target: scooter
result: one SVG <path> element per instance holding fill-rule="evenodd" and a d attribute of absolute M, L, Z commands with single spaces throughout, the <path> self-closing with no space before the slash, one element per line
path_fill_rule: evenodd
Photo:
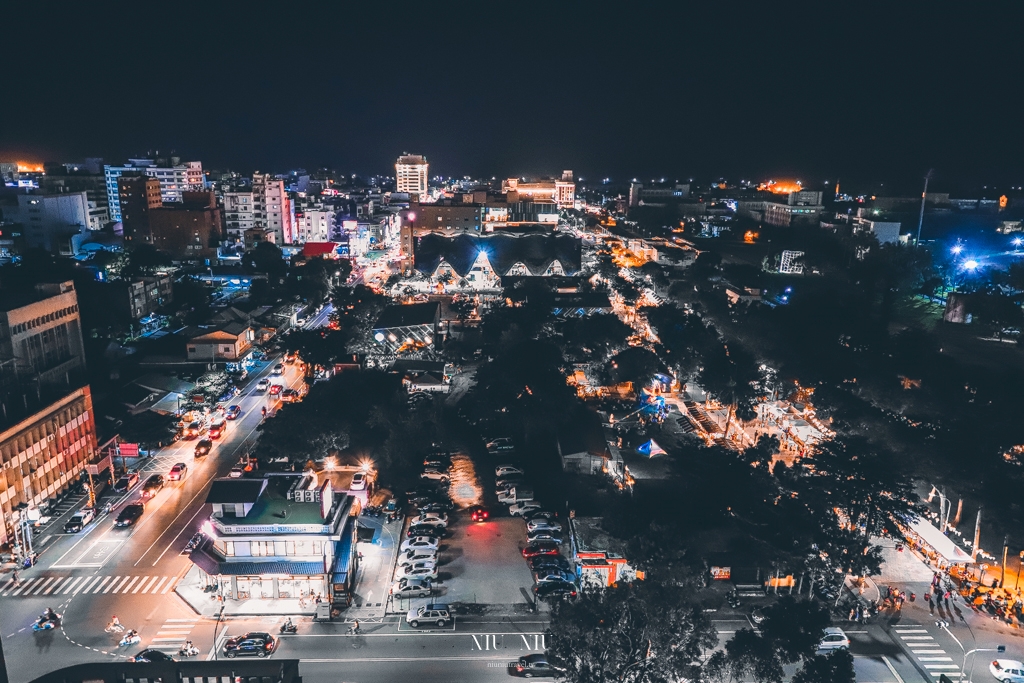
<path fill-rule="evenodd" d="M 50 630 L 56 628 L 59 624 L 62 615 L 52 612 L 42 614 L 37 621 L 32 624 L 33 631 L 37 631 Z"/>
<path fill-rule="evenodd" d="M 129 631 L 121 640 L 118 644 L 119 647 L 127 647 L 141 643 L 141 638 L 137 632 L 133 631 Z"/>
<path fill-rule="evenodd" d="M 191 657 L 199 655 L 200 651 L 195 645 L 191 645 L 190 647 L 186 646 L 182 646 L 178 651 L 178 655 L 182 657 Z"/>
<path fill-rule="evenodd" d="M 297 634 L 297 625 L 293 623 L 289 618 L 286 622 L 281 625 L 280 629 L 280 633 L 285 634 Z"/>

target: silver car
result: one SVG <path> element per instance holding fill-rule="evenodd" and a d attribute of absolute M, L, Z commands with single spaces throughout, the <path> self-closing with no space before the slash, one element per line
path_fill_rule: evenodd
<path fill-rule="evenodd" d="M 399 558 L 397 563 L 399 567 L 404 567 L 412 565 L 418 562 L 428 562 L 437 563 L 437 549 L 420 548 L 410 550 L 402 554 Z"/>
<path fill-rule="evenodd" d="M 391 588 L 391 595 L 395 598 L 411 598 L 426 597 L 432 595 L 432 587 L 429 579 L 407 578 L 403 578 L 393 584 Z"/>

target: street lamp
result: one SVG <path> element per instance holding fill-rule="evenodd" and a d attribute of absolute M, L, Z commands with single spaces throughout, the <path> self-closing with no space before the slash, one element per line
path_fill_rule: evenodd
<path fill-rule="evenodd" d="M 966 667 L 966 660 L 968 656 L 981 652 L 996 652 L 1001 654 L 1005 652 L 1006 648 L 1004 645 L 1000 645 L 995 648 L 975 648 L 970 650 L 966 650 L 961 642 L 948 628 L 949 622 L 944 620 L 934 622 L 941 628 L 951 636 L 964 653 L 962 666 L 958 678 L 958 683 L 963 683 L 964 670 Z M 973 669 L 976 659 L 972 659 L 972 666 L 967 678 L 967 683 L 971 683 L 973 675 Z M 964 622 L 976 643 L 973 632 L 965 622 Z"/>
<path fill-rule="evenodd" d="M 213 638 L 214 659 L 216 662 L 218 656 L 217 637 L 217 631 L 219 627 L 225 606 L 222 604 L 220 608 L 218 613 L 214 631 Z"/>

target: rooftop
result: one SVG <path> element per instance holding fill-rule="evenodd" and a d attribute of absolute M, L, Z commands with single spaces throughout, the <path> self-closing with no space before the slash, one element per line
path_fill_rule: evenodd
<path fill-rule="evenodd" d="M 390 306 L 384 309 L 372 329 L 383 329 L 416 325 L 433 325 L 438 313 L 440 304 L 436 302 L 426 302 L 413 304 Z"/>
<path fill-rule="evenodd" d="M 244 518 L 225 517 L 220 520 L 223 524 L 266 525 L 323 525 L 327 521 L 321 514 L 321 502 L 301 502 L 289 499 L 287 494 L 302 475 L 276 475 L 263 478 L 216 480 L 215 484 L 234 482 L 243 482 L 253 487 L 262 487 L 262 491 L 256 497 L 255 502 Z M 252 489 L 238 488 L 237 496 L 245 495 L 248 499 L 232 501 L 228 500 L 218 501 L 227 503 L 236 502 L 246 503 L 252 501 Z M 220 489 L 226 497 L 236 493 L 227 487 Z M 340 495 L 335 498 L 332 509 L 345 499 Z M 211 498 L 217 489 L 212 488 L 210 494 Z M 208 497 L 207 502 L 215 502 Z"/>

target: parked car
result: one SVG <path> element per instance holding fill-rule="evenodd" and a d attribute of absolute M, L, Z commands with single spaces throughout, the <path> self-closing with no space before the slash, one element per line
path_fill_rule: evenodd
<path fill-rule="evenodd" d="M 449 476 L 447 472 L 432 469 L 428 469 L 420 474 L 421 479 L 425 479 L 437 481 L 449 481 Z"/>
<path fill-rule="evenodd" d="M 229 405 L 225 412 L 225 418 L 228 420 L 236 420 L 240 416 L 242 411 L 240 406 L 236 405 Z"/>
<path fill-rule="evenodd" d="M 125 506 L 115 521 L 115 527 L 125 527 L 132 526 L 137 522 L 144 512 L 145 508 L 143 503 L 139 502 Z"/>
<path fill-rule="evenodd" d="M 272 654 L 278 642 L 268 632 L 249 632 L 243 635 L 236 636 L 226 641 L 224 645 L 224 655 L 229 658 L 233 658 L 237 656 L 256 656 L 262 658 Z"/>
<path fill-rule="evenodd" d="M 562 528 L 560 524 L 554 521 L 542 518 L 527 520 L 527 532 L 530 533 L 541 531 L 554 532 L 561 532 Z"/>
<path fill-rule="evenodd" d="M 530 560 L 531 569 L 535 572 L 539 572 L 545 570 L 554 568 L 563 571 L 571 571 L 571 565 L 567 559 L 559 553 L 555 555 L 538 555 Z"/>
<path fill-rule="evenodd" d="M 430 623 L 440 627 L 444 627 L 453 619 L 450 608 L 444 604 L 427 604 L 412 609 L 406 614 L 406 619 L 410 626 L 416 628 L 422 623 Z"/>
<path fill-rule="evenodd" d="M 357 472 L 353 474 L 350 485 L 350 490 L 366 490 L 367 478 L 365 472 Z"/>
<path fill-rule="evenodd" d="M 213 446 L 213 442 L 208 439 L 204 439 L 198 442 L 194 450 L 194 456 L 199 457 L 206 456 L 211 450 Z"/>
<path fill-rule="evenodd" d="M 406 578 L 424 578 L 433 580 L 437 580 L 438 574 L 437 565 L 430 561 L 422 560 L 413 564 L 401 568 L 397 570 L 395 576 L 397 579 Z"/>
<path fill-rule="evenodd" d="M 439 538 L 428 536 L 418 536 L 406 539 L 400 546 L 400 551 L 405 552 L 409 550 L 422 549 L 433 549 L 435 550 L 439 548 Z"/>
<path fill-rule="evenodd" d="M 244 473 L 244 466 L 241 464 L 237 464 L 233 466 L 229 472 L 229 478 L 241 478 Z"/>
<path fill-rule="evenodd" d="M 139 482 L 140 476 L 137 472 L 132 471 L 127 473 L 118 479 L 114 487 L 114 492 L 119 493 L 126 492 Z"/>
<path fill-rule="evenodd" d="M 488 520 L 489 516 L 489 511 L 483 506 L 477 505 L 470 508 L 470 516 L 473 522 L 483 522 Z"/>
<path fill-rule="evenodd" d="M 1002 659 L 997 659 L 990 663 L 990 672 L 997 680 L 1010 683 L 1024 683 L 1024 663 L 1016 660 Z"/>
<path fill-rule="evenodd" d="M 571 572 L 561 570 L 555 567 L 547 567 L 534 572 L 535 576 L 535 582 L 539 584 L 554 582 L 575 583 L 575 575 Z"/>
<path fill-rule="evenodd" d="M 553 542 L 560 545 L 563 541 L 562 535 L 560 533 L 547 531 L 536 531 L 538 532 L 528 533 L 527 538 L 528 542 L 541 541 Z"/>
<path fill-rule="evenodd" d="M 541 519 L 554 520 L 557 518 L 556 513 L 542 509 L 535 509 L 523 515 L 524 519 L 529 520 Z"/>
<path fill-rule="evenodd" d="M 171 481 L 178 481 L 182 480 L 187 476 L 187 463 L 175 463 L 170 470 L 168 474 L 167 479 Z"/>
<path fill-rule="evenodd" d="M 548 662 L 545 654 L 531 654 L 522 656 L 508 667 L 510 672 L 517 676 L 526 678 L 537 677 L 554 677 L 560 674 L 561 670 L 555 667 Z"/>
<path fill-rule="evenodd" d="M 409 598 L 426 597 L 431 595 L 433 590 L 429 579 L 407 578 L 403 578 L 393 584 L 391 588 L 391 595 L 395 598 Z"/>
<path fill-rule="evenodd" d="M 527 544 L 522 551 L 523 556 L 528 559 L 540 555 L 554 555 L 559 554 L 559 545 L 548 541 L 536 541 Z"/>
<path fill-rule="evenodd" d="M 256 385 L 256 390 L 260 392 L 264 392 L 268 390 L 271 384 L 270 380 L 266 378 L 259 380 Z"/>
<path fill-rule="evenodd" d="M 448 500 L 435 499 L 424 502 L 416 506 L 421 513 L 426 512 L 446 512 L 453 509 L 453 504 Z"/>
<path fill-rule="evenodd" d="M 575 584 L 567 581 L 552 581 L 538 584 L 534 586 L 534 592 L 538 598 L 543 600 L 554 599 L 559 599 L 569 597 L 574 597 L 578 594 Z"/>
<path fill-rule="evenodd" d="M 534 497 L 533 491 L 520 485 L 516 485 L 505 491 L 498 494 L 498 501 L 505 504 L 512 504 L 527 501 L 532 501 Z"/>
<path fill-rule="evenodd" d="M 397 562 L 397 566 L 402 567 L 413 565 L 419 562 L 433 562 L 436 566 L 438 557 L 437 555 L 438 551 L 436 547 L 434 548 L 416 548 L 410 549 L 401 554 Z"/>
<path fill-rule="evenodd" d="M 439 538 L 444 535 L 445 529 L 444 527 L 432 525 L 411 525 L 407 531 L 407 537 L 412 538 L 412 537 L 429 536 Z"/>
<path fill-rule="evenodd" d="M 410 520 L 410 526 L 425 525 L 447 527 L 448 523 L 448 514 L 441 512 L 424 512 Z"/>
<path fill-rule="evenodd" d="M 487 443 L 486 446 L 487 451 L 491 454 L 506 453 L 514 450 L 514 445 L 509 437 L 500 437 L 502 438 L 497 438 Z"/>
<path fill-rule="evenodd" d="M 514 465 L 508 464 L 500 465 L 495 468 L 495 473 L 496 477 L 501 478 L 516 475 L 524 475 L 524 471 L 520 468 Z"/>
<path fill-rule="evenodd" d="M 160 662 L 172 662 L 176 661 L 173 657 L 159 650 L 149 648 L 140 652 L 134 656 L 127 658 L 129 662 L 143 663 Z"/>
<path fill-rule="evenodd" d="M 426 468 L 431 468 L 440 470 L 445 469 L 450 466 L 450 457 L 446 454 L 433 454 L 426 456 L 422 465 Z"/>
<path fill-rule="evenodd" d="M 276 363 L 272 370 L 272 374 L 276 376 L 283 375 L 284 371 L 284 365 L 281 363 Z"/>
<path fill-rule="evenodd" d="M 530 511 L 540 509 L 540 504 L 532 500 L 528 500 L 514 504 L 509 507 L 509 513 L 513 516 L 521 516 Z"/>
<path fill-rule="evenodd" d="M 495 494 L 498 495 L 508 492 L 513 488 L 524 484 L 524 478 L 517 476 L 513 476 L 508 478 L 496 480 L 495 489 Z"/>
<path fill-rule="evenodd" d="M 76 533 L 82 531 L 86 525 L 90 523 L 95 517 L 95 510 L 92 508 L 83 508 L 77 512 L 65 523 L 64 528 L 65 533 Z"/>
<path fill-rule="evenodd" d="M 279 384 L 272 384 L 269 388 L 269 395 L 280 395 L 283 389 L 283 386 Z"/>
<path fill-rule="evenodd" d="M 164 485 L 164 479 L 162 475 L 156 474 L 149 476 L 143 486 L 141 494 L 143 498 L 150 498 L 155 496 Z"/>
<path fill-rule="evenodd" d="M 818 646 L 818 650 L 849 649 L 850 642 L 848 637 L 843 630 L 837 627 L 826 627 L 823 632 L 823 636 Z"/>

